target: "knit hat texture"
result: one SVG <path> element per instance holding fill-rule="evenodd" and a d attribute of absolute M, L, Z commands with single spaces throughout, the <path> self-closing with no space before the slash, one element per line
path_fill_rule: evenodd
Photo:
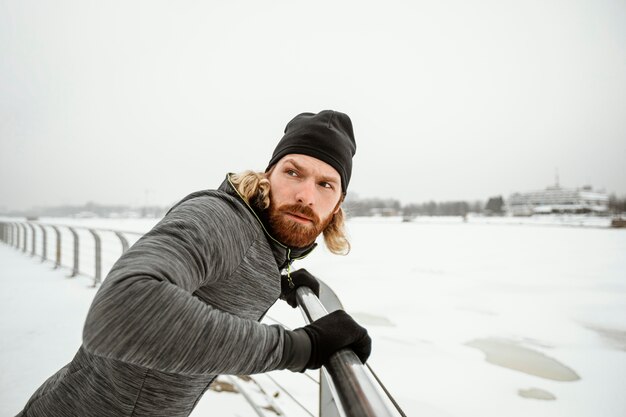
<path fill-rule="evenodd" d="M 267 171 L 283 157 L 289 154 L 302 154 L 313 157 L 329 164 L 338 172 L 341 178 L 342 192 L 346 194 L 351 175 L 352 167 L 352 158 L 356 151 L 356 144 L 353 131 L 352 123 L 348 115 L 340 112 L 329 110 L 325 110 L 318 113 L 302 113 L 293 118 L 287 125 L 282 138 L 275 149 L 266 171 Z"/>

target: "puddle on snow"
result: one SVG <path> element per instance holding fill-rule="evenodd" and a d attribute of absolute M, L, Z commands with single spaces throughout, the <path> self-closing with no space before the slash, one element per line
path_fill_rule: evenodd
<path fill-rule="evenodd" d="M 476 339 L 466 343 L 465 345 L 476 348 L 482 351 L 486 356 L 485 358 L 489 363 L 543 378 L 558 381 L 575 381 L 580 379 L 577 373 L 573 370 L 555 359 L 548 356 L 538 351 L 521 346 L 515 341 L 504 339 L 486 338 L 488 339 Z"/>
<path fill-rule="evenodd" d="M 556 400 L 556 397 L 551 393 L 545 390 L 537 388 L 531 388 L 527 389 L 522 389 L 518 390 L 518 395 L 524 398 L 532 399 L 545 400 Z"/>

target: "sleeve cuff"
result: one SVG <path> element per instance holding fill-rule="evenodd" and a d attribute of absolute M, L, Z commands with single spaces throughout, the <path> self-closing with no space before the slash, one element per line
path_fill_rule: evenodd
<path fill-rule="evenodd" d="M 296 372 L 303 372 L 310 358 L 311 352 L 311 342 L 309 337 L 305 331 L 301 329 L 298 329 L 294 331 L 284 331 L 285 338 L 284 343 L 283 357 L 279 365 L 278 369 L 287 369 Z"/>

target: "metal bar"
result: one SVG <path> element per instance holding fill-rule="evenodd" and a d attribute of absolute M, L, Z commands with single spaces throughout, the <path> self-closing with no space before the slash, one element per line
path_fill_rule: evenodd
<path fill-rule="evenodd" d="M 27 230 L 26 225 L 25 223 L 21 223 L 21 224 L 23 231 L 23 235 L 22 233 L 23 240 L 22 250 L 25 254 L 27 250 Z"/>
<path fill-rule="evenodd" d="M 79 274 L 79 237 L 77 233 L 74 229 L 73 227 L 68 227 L 68 228 L 72 234 L 74 239 L 73 250 L 74 255 L 73 264 L 73 269 L 70 276 L 68 277 L 73 277 Z"/>
<path fill-rule="evenodd" d="M 242 394 L 244 398 L 251 406 L 255 412 L 259 417 L 265 417 L 265 415 L 258 404 L 254 402 L 254 401 L 242 386 L 238 383 L 234 377 L 227 375 L 226 377 L 235 388 Z"/>
<path fill-rule="evenodd" d="M 111 233 L 119 232 L 123 233 L 127 235 L 133 235 L 142 236 L 145 234 L 142 232 L 130 231 L 113 229 L 97 228 L 98 232 L 113 232 Z M 87 230 L 92 229 L 92 227 L 84 226 L 79 226 L 63 224 L 57 223 L 59 224 L 53 224 L 58 227 L 64 227 L 71 228 L 77 230 Z M 47 226 L 52 226 L 52 224 L 48 223 L 41 223 Z"/>
<path fill-rule="evenodd" d="M 264 375 L 269 379 L 281 390 L 293 401 L 302 409 L 308 414 L 312 417 L 315 417 L 311 411 L 310 411 L 299 401 L 285 388 L 280 384 L 273 378 L 268 374 Z"/>
<path fill-rule="evenodd" d="M 122 253 L 124 253 L 128 250 L 129 246 L 128 241 L 124 235 L 123 232 L 118 231 L 114 231 L 115 234 L 119 239 L 122 245 Z"/>
<path fill-rule="evenodd" d="M 393 417 L 394 413 L 387 405 L 378 388 L 368 374 L 365 367 L 360 361 L 354 352 L 349 349 L 342 349 L 331 356 L 328 363 L 325 367 L 329 374 L 338 394 L 338 404 L 347 417 Z M 297 292 L 298 303 L 305 315 L 306 319 L 310 322 L 314 321 L 326 315 L 327 311 L 312 291 L 306 287 L 298 287 Z"/>
<path fill-rule="evenodd" d="M 20 245 L 21 229 L 20 225 L 17 223 L 15 223 L 16 233 L 16 235 L 15 248 L 19 249 Z"/>
<path fill-rule="evenodd" d="M 38 224 L 42 231 L 42 262 L 46 261 L 47 259 L 47 234 L 46 230 L 44 226 L 40 224 Z"/>
<path fill-rule="evenodd" d="M 337 390 L 332 381 L 329 374 L 324 368 L 320 368 L 320 375 L 319 404 L 319 417 L 345 417 L 343 410 L 338 401 L 339 396 Z"/>
<path fill-rule="evenodd" d="M 27 223 L 32 232 L 31 256 L 35 256 L 36 252 L 36 231 L 34 225 L 31 223 Z"/>
<path fill-rule="evenodd" d="M 100 237 L 94 229 L 89 229 L 89 233 L 90 232 L 94 238 L 95 242 L 95 266 L 94 287 L 101 283 L 101 241 Z"/>
<path fill-rule="evenodd" d="M 15 248 L 19 248 L 19 229 L 20 229 L 18 224 L 14 222 L 13 225 L 13 239 L 12 243 Z"/>
<path fill-rule="evenodd" d="M 61 267 L 61 237 L 59 228 L 56 226 L 51 226 L 55 232 L 56 236 L 56 253 L 54 269 Z"/>
<path fill-rule="evenodd" d="M 374 371 L 369 364 L 364 365 L 366 366 L 371 374 L 376 380 L 381 388 L 385 393 L 387 397 L 392 403 L 400 415 L 402 417 L 407 417 L 403 410 L 402 410 L 400 406 L 392 395 L 388 390 Z"/>

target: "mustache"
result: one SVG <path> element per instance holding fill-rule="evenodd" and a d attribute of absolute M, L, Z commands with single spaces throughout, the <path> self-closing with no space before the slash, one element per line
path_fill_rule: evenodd
<path fill-rule="evenodd" d="M 303 215 L 303 216 L 312 220 L 314 224 L 320 224 L 320 219 L 313 210 L 309 207 L 304 205 L 294 204 L 286 204 L 279 207 L 278 210 L 282 212 L 286 212 Z"/>

